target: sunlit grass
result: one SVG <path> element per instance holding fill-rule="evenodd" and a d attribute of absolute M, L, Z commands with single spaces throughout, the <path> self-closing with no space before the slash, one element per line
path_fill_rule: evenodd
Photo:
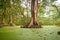
<path fill-rule="evenodd" d="M 60 27 L 52 26 L 43 26 L 43 28 L 25 28 L 13 27 L 8 27 L 0 28 L 0 40 L 60 40 L 60 35 L 57 34 L 58 31 L 60 31 Z"/>

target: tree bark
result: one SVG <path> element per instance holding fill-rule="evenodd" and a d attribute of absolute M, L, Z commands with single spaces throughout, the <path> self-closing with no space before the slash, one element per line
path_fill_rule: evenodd
<path fill-rule="evenodd" d="M 4 19 L 5 16 L 3 12 L 2 17 L 2 24 L 5 24 L 5 17 Z"/>
<path fill-rule="evenodd" d="M 37 19 L 38 15 L 38 0 L 31 0 L 31 13 L 32 17 L 31 22 L 23 27 L 24 28 L 41 28 L 41 26 L 38 22 L 38 17 Z"/>
<path fill-rule="evenodd" d="M 4 14 L 6 9 L 4 9 L 2 15 L 2 21 L 0 25 L 0 27 L 5 26 L 7 25 L 5 21 L 5 14 Z"/>
<path fill-rule="evenodd" d="M 9 21 L 8 26 L 15 26 L 15 24 L 13 22 L 12 18 L 12 14 L 9 14 Z M 12 10 L 10 5 L 10 12 Z"/>
<path fill-rule="evenodd" d="M 9 26 L 15 26 L 15 25 L 12 20 L 12 15 L 10 15 L 9 18 L 9 24 L 8 22 Z"/>
<path fill-rule="evenodd" d="M 22 8 L 23 11 L 21 11 L 21 15 L 24 17 L 22 18 L 26 18 L 25 14 L 24 16 L 24 8 Z"/>

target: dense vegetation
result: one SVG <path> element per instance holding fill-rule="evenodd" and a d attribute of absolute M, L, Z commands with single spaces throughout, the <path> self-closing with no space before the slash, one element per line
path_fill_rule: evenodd
<path fill-rule="evenodd" d="M 12 26 L 17 25 L 24 25 L 29 23 L 31 19 L 31 15 L 32 17 L 31 12 L 31 0 L 0 0 L 0 25 L 3 25 L 1 24 L 6 25 Z M 60 4 L 57 4 L 56 1 L 58 0 L 38 0 L 38 12 L 39 14 L 38 15 L 39 23 L 43 25 L 60 25 Z"/>

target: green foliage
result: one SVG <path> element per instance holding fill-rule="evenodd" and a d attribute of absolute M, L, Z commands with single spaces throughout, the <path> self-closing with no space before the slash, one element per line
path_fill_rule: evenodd
<path fill-rule="evenodd" d="M 7 24 L 9 22 L 9 16 L 12 15 L 12 18 L 13 18 L 13 23 L 15 23 L 16 25 L 25 25 L 25 24 L 29 23 L 31 18 L 29 17 L 27 18 L 25 17 L 27 14 L 25 15 L 24 12 L 27 12 L 29 10 L 31 12 L 31 10 L 29 8 L 25 8 L 21 6 L 22 3 L 21 0 L 0 0 L 0 23 L 2 20 L 1 20 L 2 18 L 3 9 L 5 11 L 4 14 L 5 14 L 5 19 Z M 60 6 L 59 5 L 57 7 L 58 8 L 58 11 L 56 10 L 56 8 L 52 6 L 52 3 L 57 0 L 50 0 L 50 3 L 49 0 L 42 0 L 41 4 L 38 11 L 39 12 L 39 17 L 38 18 L 40 22 L 45 25 L 50 25 L 51 24 L 51 25 L 60 24 L 60 21 L 57 20 L 60 20 L 60 15 L 59 15 L 60 13 L 59 13 L 60 12 Z M 45 7 L 46 8 L 46 6 L 49 6 L 50 5 L 50 8 L 49 11 L 47 12 L 47 15 L 49 15 L 49 17 L 43 17 L 46 11 Z M 52 12 L 53 13 L 53 15 L 50 15 L 50 12 Z M 11 2 L 13 2 L 11 3 Z M 58 11 L 59 11 L 59 12 Z M 24 16 L 24 17 L 23 16 Z M 42 16 L 42 17 L 41 17 Z"/>
<path fill-rule="evenodd" d="M 0 9 L 2 9 L 6 8 L 10 6 L 10 0 L 0 0 Z"/>
<path fill-rule="evenodd" d="M 40 15 L 41 13 L 45 13 L 43 12 L 45 11 L 43 7 L 40 7 L 39 10 Z"/>

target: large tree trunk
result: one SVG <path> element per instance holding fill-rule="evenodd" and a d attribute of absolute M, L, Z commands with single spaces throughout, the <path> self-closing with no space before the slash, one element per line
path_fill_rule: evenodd
<path fill-rule="evenodd" d="M 38 22 L 38 17 L 37 19 L 38 15 L 38 0 L 31 0 L 31 13 L 32 17 L 31 22 L 23 27 L 24 28 L 41 28 L 41 26 Z"/>

